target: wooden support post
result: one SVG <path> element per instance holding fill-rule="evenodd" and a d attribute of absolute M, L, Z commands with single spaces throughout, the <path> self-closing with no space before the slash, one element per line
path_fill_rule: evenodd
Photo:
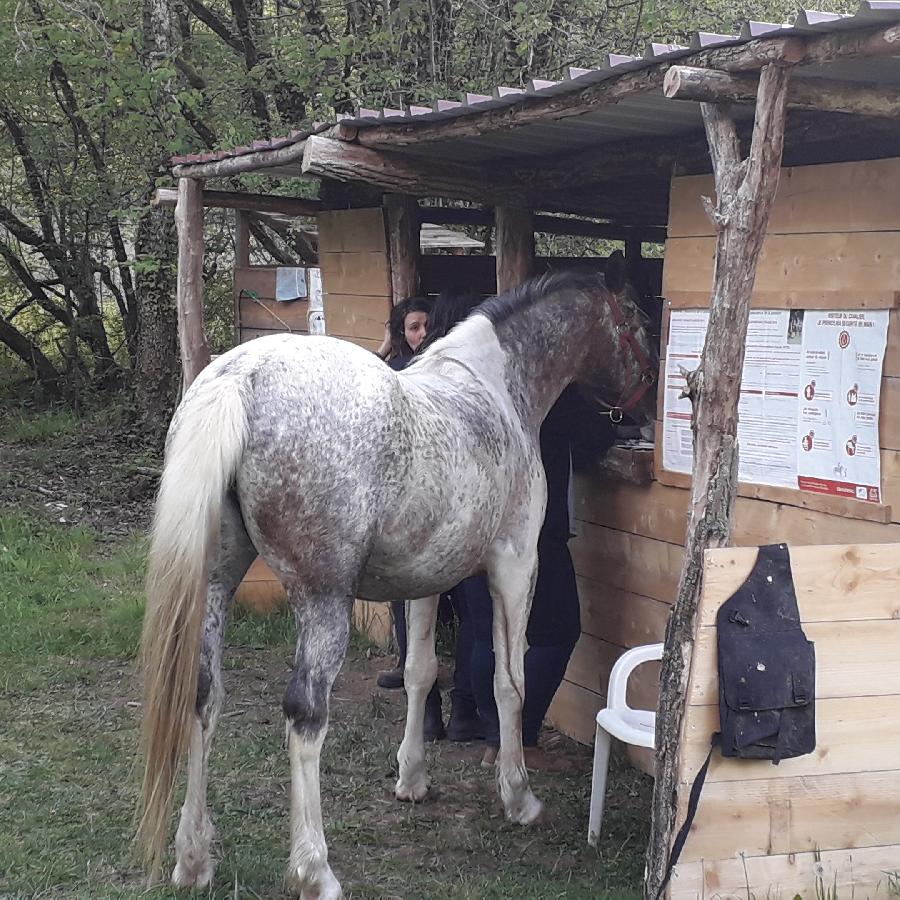
<path fill-rule="evenodd" d="M 249 248 L 250 236 L 248 216 L 245 211 L 236 208 L 235 213 L 235 262 L 236 268 L 248 268 L 250 265 L 250 255 Z"/>
<path fill-rule="evenodd" d="M 178 187 L 178 199 L 175 211 L 175 218 L 178 236 L 178 267 L 176 292 L 178 315 L 178 329 L 182 360 L 183 390 L 187 389 L 197 375 L 210 362 L 210 353 L 203 326 L 203 258 L 204 242 L 203 231 L 202 180 L 180 177 Z"/>
<path fill-rule="evenodd" d="M 757 266 L 780 173 L 789 69 L 771 64 L 761 70 L 749 159 L 741 159 L 739 140 L 735 123 L 722 108 L 704 103 L 702 111 L 714 169 L 717 202 L 706 207 L 717 229 L 717 245 L 709 325 L 699 368 L 687 376 L 687 392 L 693 405 L 694 453 L 691 506 L 678 594 L 669 618 L 660 681 L 660 694 L 656 730 L 656 779 L 654 789 L 652 826 L 645 871 L 644 898 L 656 898 L 664 878 L 672 842 L 678 799 L 677 766 L 683 727 L 685 697 L 694 642 L 704 550 L 729 544 L 738 472 L 737 413 L 751 296 Z"/>
<path fill-rule="evenodd" d="M 531 211 L 520 207 L 497 206 L 495 210 L 495 243 L 497 278 L 497 292 L 501 293 L 519 286 L 533 274 L 534 266 L 534 242 L 533 219 Z"/>
<path fill-rule="evenodd" d="M 420 273 L 420 221 L 418 204 L 415 198 L 401 195 L 389 194 L 383 197 L 387 215 L 388 241 L 389 245 L 393 302 L 395 304 L 408 297 L 415 296 L 419 293 Z"/>

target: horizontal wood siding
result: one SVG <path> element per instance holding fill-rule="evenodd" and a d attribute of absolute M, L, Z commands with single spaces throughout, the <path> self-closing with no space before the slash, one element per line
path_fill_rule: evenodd
<path fill-rule="evenodd" d="M 276 286 L 276 267 L 235 268 L 234 277 L 234 287 L 236 326 L 236 343 L 242 343 L 272 333 L 290 332 L 303 334 L 308 333 L 308 300 L 296 300 L 281 302 L 275 300 Z"/>
<path fill-rule="evenodd" d="M 319 258 L 323 284 L 326 333 L 374 350 L 380 344 L 392 304 L 390 265 L 383 209 L 378 208 L 327 211 L 319 215 Z"/>
<path fill-rule="evenodd" d="M 900 580 L 900 544 L 852 545 L 791 548 L 792 571 L 805 633 L 816 645 L 816 751 L 774 766 L 768 761 L 725 759 L 715 752 L 692 827 L 673 881 L 673 897 L 763 896 L 776 889 L 781 896 L 815 896 L 816 879 L 808 864 L 809 857 L 820 854 L 826 887 L 851 878 L 844 868 L 851 857 L 854 872 L 847 889 L 862 896 L 873 896 L 871 888 L 885 872 L 885 852 L 892 854 L 891 870 L 898 868 L 900 837 L 900 766 L 894 751 L 900 732 L 900 621 L 897 617 L 897 585 Z M 709 737 L 718 727 L 718 691 L 715 678 L 715 613 L 749 574 L 756 560 L 756 550 L 726 549 L 707 552 L 700 612 L 701 623 L 689 681 L 685 727 L 679 762 L 679 822 L 685 818 L 689 788 L 709 749 Z"/>

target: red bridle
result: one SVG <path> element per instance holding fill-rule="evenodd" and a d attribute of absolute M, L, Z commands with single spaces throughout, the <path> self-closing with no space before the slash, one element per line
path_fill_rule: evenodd
<path fill-rule="evenodd" d="M 609 415 L 612 422 L 617 424 L 622 421 L 624 414 L 635 408 L 656 380 L 657 372 L 650 359 L 637 340 L 617 299 L 612 292 L 608 292 L 607 301 L 617 330 L 620 346 L 628 347 L 641 368 L 640 382 L 631 393 L 626 392 L 616 405 L 609 407 L 605 415 Z"/>

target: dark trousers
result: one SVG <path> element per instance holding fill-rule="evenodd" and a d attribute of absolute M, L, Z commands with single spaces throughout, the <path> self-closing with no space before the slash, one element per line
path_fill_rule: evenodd
<path fill-rule="evenodd" d="M 473 688 L 472 666 L 474 633 L 472 620 L 467 603 L 459 590 L 455 588 L 447 595 L 457 620 L 454 660 L 454 674 L 453 705 L 467 715 L 474 715 L 476 704 Z M 391 603 L 401 668 L 405 665 L 407 646 L 407 633 L 405 611 L 405 603 L 401 601 Z M 440 702 L 440 695 L 436 683 L 428 695 L 428 703 Z"/>
<path fill-rule="evenodd" d="M 539 565 L 535 593 L 527 629 L 528 649 L 524 657 L 525 695 L 522 713 L 523 746 L 537 746 L 538 736 L 544 717 L 563 678 L 574 647 L 580 635 L 580 609 L 574 569 L 565 539 L 542 536 L 538 549 Z M 485 724 L 487 744 L 499 745 L 499 724 L 493 689 L 494 659 L 492 636 L 493 607 L 485 576 L 474 576 L 461 583 L 473 625 L 474 635 L 472 666 L 472 684 L 479 713 Z"/>

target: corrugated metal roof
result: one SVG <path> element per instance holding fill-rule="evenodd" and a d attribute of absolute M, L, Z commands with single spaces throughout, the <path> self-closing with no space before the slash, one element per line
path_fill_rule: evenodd
<path fill-rule="evenodd" d="M 900 21 L 900 0 L 864 0 L 855 14 L 838 14 L 804 9 L 792 23 L 783 24 L 747 21 L 736 36 L 695 32 L 688 47 L 650 42 L 642 56 L 611 54 L 601 68 L 569 68 L 561 81 L 534 79 L 524 88 L 497 85 L 490 96 L 469 93 L 457 100 L 438 100 L 432 107 L 410 106 L 403 109 L 358 109 L 354 115 L 338 116 L 334 123 L 317 123 L 312 129 L 237 148 L 173 158 L 172 163 L 179 168 L 177 174 L 209 177 L 217 174 L 209 164 L 247 156 L 245 172 L 264 168 L 269 175 L 300 176 L 302 144 L 308 136 L 326 131 L 335 123 L 364 129 L 380 126 L 416 126 L 420 123 L 444 121 L 527 102 L 534 97 L 550 97 L 574 92 L 638 71 L 684 59 L 700 51 L 732 45 L 748 45 L 763 39 L 834 32 Z M 658 92 L 636 93 L 577 117 L 539 122 L 512 131 L 489 133 L 463 140 L 441 141 L 439 148 L 431 144 L 417 145 L 414 140 L 402 148 L 402 153 L 449 156 L 467 162 L 482 162 L 510 155 L 541 156 L 557 151 L 634 137 L 673 134 L 701 127 L 698 105 L 669 101 Z M 828 76 L 851 80 L 900 83 L 900 57 L 864 59 L 798 68 L 795 75 L 810 78 Z"/>

